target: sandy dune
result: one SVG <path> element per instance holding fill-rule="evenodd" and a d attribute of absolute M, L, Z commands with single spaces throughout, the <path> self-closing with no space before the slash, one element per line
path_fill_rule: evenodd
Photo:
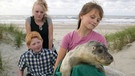
<path fill-rule="evenodd" d="M 135 42 L 134 42 L 130 44 L 129 43 L 130 47 L 125 47 L 124 49 L 117 53 L 114 53 L 112 54 L 115 60 L 110 66 L 111 67 L 120 71 L 124 73 L 128 76 L 135 76 L 135 54 L 134 56 L 135 52 L 134 50 L 135 48 Z M 25 41 L 23 44 L 21 48 L 17 48 L 13 45 L 0 42 L 0 50 L 2 54 L 2 56 L 4 60 L 4 65 L 8 66 L 9 68 L 10 66 L 10 69 L 8 73 L 11 76 L 17 76 L 17 68 L 18 70 L 17 66 L 18 60 L 20 56 L 23 52 L 27 50 L 27 48 L 25 44 Z M 67 33 L 74 30 L 77 26 L 75 25 L 69 26 L 65 24 L 58 24 L 54 26 L 54 44 L 58 52 L 59 48 L 59 46 L 63 36 Z M 120 30 L 127 27 L 126 25 L 124 26 L 118 25 L 120 26 L 110 25 L 106 24 L 108 25 L 102 25 L 97 27 L 95 30 L 103 34 L 110 33 Z"/>

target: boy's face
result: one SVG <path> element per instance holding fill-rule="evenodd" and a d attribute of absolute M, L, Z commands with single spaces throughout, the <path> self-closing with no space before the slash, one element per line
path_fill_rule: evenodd
<path fill-rule="evenodd" d="M 38 39 L 39 38 L 33 38 L 31 41 L 30 45 L 28 47 L 33 50 L 33 51 L 37 53 L 41 51 L 42 47 L 42 45 L 43 41 Z"/>

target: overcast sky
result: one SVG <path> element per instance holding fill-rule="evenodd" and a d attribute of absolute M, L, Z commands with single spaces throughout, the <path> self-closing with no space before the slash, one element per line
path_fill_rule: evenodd
<path fill-rule="evenodd" d="M 46 0 L 46 1 L 48 4 L 49 9 L 48 14 L 53 15 L 78 15 L 79 12 L 84 4 L 89 1 L 93 1 L 91 0 Z M 135 0 L 96 0 L 103 8 L 103 9 L 105 13 L 105 15 L 134 15 L 135 17 Z M 0 15 L 31 15 L 31 11 L 33 4 L 36 0 L 0 0 Z"/>

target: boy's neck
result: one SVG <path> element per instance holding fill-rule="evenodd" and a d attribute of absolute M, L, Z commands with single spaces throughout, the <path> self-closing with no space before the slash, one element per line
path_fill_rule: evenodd
<path fill-rule="evenodd" d="M 42 48 L 39 52 L 33 51 L 35 50 L 30 49 L 31 52 L 37 54 L 41 53 Z"/>

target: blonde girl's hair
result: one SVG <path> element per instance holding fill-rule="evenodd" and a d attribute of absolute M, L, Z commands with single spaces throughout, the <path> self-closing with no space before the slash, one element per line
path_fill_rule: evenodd
<path fill-rule="evenodd" d="M 26 44 L 29 45 L 30 45 L 31 42 L 33 38 L 37 38 L 42 41 L 43 41 L 42 37 L 41 36 L 38 32 L 34 31 L 31 32 L 26 35 L 25 41 L 26 39 Z"/>
<path fill-rule="evenodd" d="M 37 5 L 39 5 L 43 8 L 44 12 L 44 17 L 42 18 L 43 19 L 41 20 L 45 22 L 47 18 L 47 13 L 46 13 L 48 10 L 48 6 L 45 0 L 37 0 L 34 4 L 32 10 L 33 11 L 34 10 L 34 6 Z"/>
<path fill-rule="evenodd" d="M 81 16 L 86 14 L 93 10 L 93 9 L 97 9 L 99 13 L 99 15 L 101 18 L 102 19 L 104 12 L 101 6 L 99 5 L 95 2 L 89 2 L 85 4 L 82 8 L 79 14 L 78 26 L 77 29 L 79 29 L 80 28 L 81 18 L 80 19 Z"/>

